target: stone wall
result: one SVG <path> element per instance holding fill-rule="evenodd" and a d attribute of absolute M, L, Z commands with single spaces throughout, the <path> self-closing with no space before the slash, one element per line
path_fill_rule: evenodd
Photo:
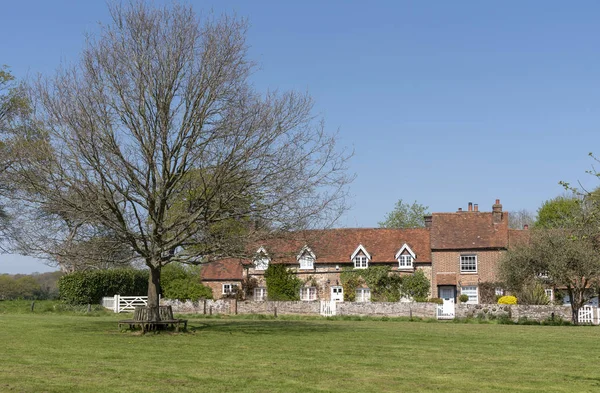
<path fill-rule="evenodd" d="M 479 317 L 489 318 L 491 316 L 495 317 L 504 316 L 509 316 L 512 320 L 516 321 L 520 318 L 526 317 L 527 319 L 539 321 L 545 320 L 551 318 L 553 314 L 555 318 L 561 318 L 565 320 L 571 320 L 571 310 L 570 306 L 540 305 L 517 305 L 479 304 L 475 305 L 467 304 L 456 305 L 456 318 Z"/>
<path fill-rule="evenodd" d="M 388 302 L 343 302 L 337 304 L 337 315 L 379 316 L 400 317 L 436 318 L 436 314 L 437 304 L 431 303 L 416 303 L 400 302 L 396 303 Z"/>
<path fill-rule="evenodd" d="M 320 301 L 264 301 L 260 302 L 248 301 L 241 301 L 237 303 L 237 308 L 238 314 L 274 314 L 276 307 L 278 314 L 296 314 L 319 315 L 320 311 Z"/>
<path fill-rule="evenodd" d="M 160 305 L 171 305 L 174 313 L 186 314 L 260 314 L 273 315 L 277 307 L 277 314 L 314 315 L 320 315 L 320 301 L 309 302 L 301 301 L 238 301 L 234 299 L 202 300 L 197 302 L 162 299 Z M 571 319 L 571 306 L 515 305 L 481 304 L 474 305 L 468 304 L 458 304 L 455 309 L 457 318 L 477 317 L 490 318 L 496 318 L 502 316 L 508 316 L 516 322 L 519 318 L 525 317 L 531 320 L 542 321 L 552 317 L 567 320 Z M 437 304 L 432 303 L 388 302 L 341 302 L 337 305 L 337 315 L 344 316 L 374 316 L 436 318 Z"/>
<path fill-rule="evenodd" d="M 174 313 L 191 314 L 235 314 L 235 299 L 204 300 L 200 300 L 196 302 L 193 302 L 189 300 L 184 302 L 178 300 L 162 299 L 161 301 L 161 305 L 171 305 Z"/>

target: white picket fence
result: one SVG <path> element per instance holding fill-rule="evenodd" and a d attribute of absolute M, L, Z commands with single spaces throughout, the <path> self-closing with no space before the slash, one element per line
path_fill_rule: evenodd
<path fill-rule="evenodd" d="M 114 297 L 102 297 L 102 306 L 109 309 L 113 310 L 115 313 L 119 313 L 123 311 L 133 311 L 136 306 L 147 306 L 148 296 L 126 296 L 114 295 Z"/>
<path fill-rule="evenodd" d="M 333 301 L 321 301 L 320 304 L 320 314 L 327 317 L 336 315 L 336 301 L 331 300 Z"/>
<path fill-rule="evenodd" d="M 598 324 L 598 318 L 594 318 L 594 309 L 596 309 L 598 314 L 599 309 L 595 307 L 588 305 L 587 305 L 580 308 L 578 314 L 578 322 L 581 324 L 587 323 L 590 324 Z"/>
<path fill-rule="evenodd" d="M 455 317 L 455 306 L 456 305 L 447 303 L 448 304 L 438 305 L 437 308 L 437 319 L 443 320 L 447 320 L 454 319 Z"/>

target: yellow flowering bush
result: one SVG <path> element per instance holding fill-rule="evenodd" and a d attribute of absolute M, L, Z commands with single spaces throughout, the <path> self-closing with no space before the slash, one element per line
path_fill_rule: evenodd
<path fill-rule="evenodd" d="M 498 299 L 498 304 L 516 305 L 517 303 L 517 298 L 514 296 L 503 296 Z"/>

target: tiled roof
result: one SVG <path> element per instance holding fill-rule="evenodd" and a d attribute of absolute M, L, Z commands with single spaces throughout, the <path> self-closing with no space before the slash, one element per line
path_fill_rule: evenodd
<path fill-rule="evenodd" d="M 316 230 L 296 232 L 280 238 L 267 240 L 257 246 L 254 251 L 263 245 L 272 261 L 293 264 L 297 263 L 297 256 L 306 244 L 316 256 L 316 263 L 351 263 L 350 257 L 361 243 L 371 257 L 371 263 L 390 263 L 397 262 L 395 256 L 405 242 L 416 255 L 415 262 L 431 262 L 430 237 L 429 229 L 424 228 L 410 229 L 364 228 L 352 229 L 348 227 L 339 229 Z"/>
<path fill-rule="evenodd" d="M 500 212 L 501 218 L 497 224 L 493 222 L 493 213 L 489 212 L 463 212 L 459 213 L 432 213 L 431 236 L 431 250 L 479 249 L 500 248 L 507 248 L 508 244 L 508 213 L 504 212 Z"/>
<path fill-rule="evenodd" d="M 525 245 L 529 243 L 531 231 L 527 230 L 513 229 L 508 229 L 509 237 L 509 248 L 517 246 Z"/>
<path fill-rule="evenodd" d="M 438 286 L 441 285 L 457 285 L 457 280 L 456 273 L 437 273 L 436 276 L 436 281 Z"/>
<path fill-rule="evenodd" d="M 243 278 L 243 270 L 242 261 L 237 258 L 229 258 L 227 259 L 223 259 L 202 265 L 201 272 L 201 279 L 206 281 L 213 280 L 237 280 L 241 281 Z"/>

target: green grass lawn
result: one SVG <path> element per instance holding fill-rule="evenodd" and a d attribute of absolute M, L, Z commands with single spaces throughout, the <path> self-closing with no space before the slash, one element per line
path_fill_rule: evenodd
<path fill-rule="evenodd" d="M 40 304 L 32 315 L 27 306 L 11 307 L 0 301 L 0 392 L 322 392 L 418 392 L 423 391 L 464 392 L 600 392 L 600 327 L 571 327 L 409 322 L 403 321 L 350 321 L 315 319 L 295 320 L 247 319 L 190 319 L 189 333 L 141 334 L 117 331 L 116 320 L 127 316 L 117 316 L 97 311 L 90 315 L 52 312 L 52 306 Z"/>

